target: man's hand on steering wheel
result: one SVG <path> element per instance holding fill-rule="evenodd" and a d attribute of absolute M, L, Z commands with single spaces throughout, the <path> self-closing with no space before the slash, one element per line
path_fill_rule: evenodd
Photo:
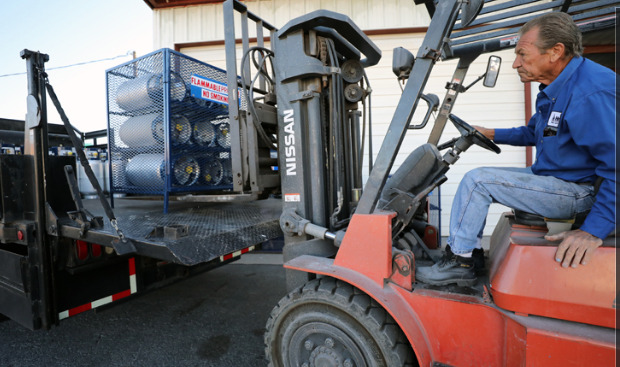
<path fill-rule="evenodd" d="M 495 131 L 495 129 L 491 129 L 475 125 L 472 125 L 472 127 L 489 139 L 492 140 L 494 139 Z"/>
<path fill-rule="evenodd" d="M 473 127 L 455 115 L 451 114 L 448 117 L 461 134 L 461 136 L 469 138 L 473 144 L 475 144 L 483 148 L 498 154 L 502 151 L 490 138 L 477 129 Z M 494 134 L 494 130 L 491 130 Z M 491 129 L 484 129 L 489 130 Z"/>

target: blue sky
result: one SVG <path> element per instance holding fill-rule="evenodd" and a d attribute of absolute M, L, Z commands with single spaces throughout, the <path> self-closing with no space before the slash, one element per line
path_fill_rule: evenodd
<path fill-rule="evenodd" d="M 20 51 L 26 48 L 48 54 L 50 59 L 45 68 L 50 68 L 103 59 L 124 55 L 133 50 L 140 56 L 153 51 L 152 10 L 141 0 L 20 0 L 3 3 L 0 12 L 0 117 L 24 120 L 26 109 L 27 86 L 25 75 L 7 76 L 1 75 L 26 72 L 26 62 L 20 58 Z M 123 56 L 110 61 L 92 63 L 87 65 L 49 71 L 49 78 L 72 124 L 82 131 L 102 130 L 107 127 L 106 107 L 105 70 L 130 60 L 132 56 Z M 47 109 L 50 122 L 62 123 L 50 101 Z"/>

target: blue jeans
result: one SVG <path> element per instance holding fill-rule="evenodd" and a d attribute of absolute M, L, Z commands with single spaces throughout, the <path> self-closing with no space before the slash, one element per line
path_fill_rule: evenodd
<path fill-rule="evenodd" d="M 543 216 L 549 218 L 570 218 L 579 213 L 589 210 L 594 202 L 593 187 L 589 185 L 581 185 L 569 182 L 550 176 L 541 176 L 533 174 L 530 168 L 481 167 L 468 172 L 460 183 L 455 196 L 450 217 L 450 234 L 448 243 L 455 254 L 466 254 L 481 246 L 482 231 L 485 225 L 489 207 L 491 203 L 499 203 L 508 207 Z"/>

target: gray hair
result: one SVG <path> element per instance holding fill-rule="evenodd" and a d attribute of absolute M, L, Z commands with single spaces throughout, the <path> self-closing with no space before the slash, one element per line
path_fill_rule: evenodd
<path fill-rule="evenodd" d="M 520 29 L 519 34 L 521 35 L 535 28 L 539 30 L 537 46 L 543 53 L 558 43 L 564 44 L 565 48 L 564 57 L 572 58 L 581 56 L 583 51 L 581 31 L 574 22 L 570 15 L 562 12 L 551 12 L 535 18 L 529 21 Z"/>

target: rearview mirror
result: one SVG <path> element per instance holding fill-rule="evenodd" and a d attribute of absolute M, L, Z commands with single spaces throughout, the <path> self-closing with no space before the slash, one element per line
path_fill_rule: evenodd
<path fill-rule="evenodd" d="M 466 27 L 470 25 L 478 15 L 483 7 L 484 1 L 482 0 L 471 0 L 467 1 L 464 1 L 461 10 L 461 26 Z"/>
<path fill-rule="evenodd" d="M 394 74 L 398 77 L 398 80 L 405 80 L 409 78 L 409 75 L 414 65 L 415 59 L 412 53 L 402 47 L 398 47 L 393 49 L 393 57 L 392 66 Z"/>
<path fill-rule="evenodd" d="M 501 58 L 497 56 L 490 56 L 488 61 L 487 68 L 484 79 L 483 84 L 486 87 L 494 87 L 496 83 L 498 77 L 501 64 Z"/>

